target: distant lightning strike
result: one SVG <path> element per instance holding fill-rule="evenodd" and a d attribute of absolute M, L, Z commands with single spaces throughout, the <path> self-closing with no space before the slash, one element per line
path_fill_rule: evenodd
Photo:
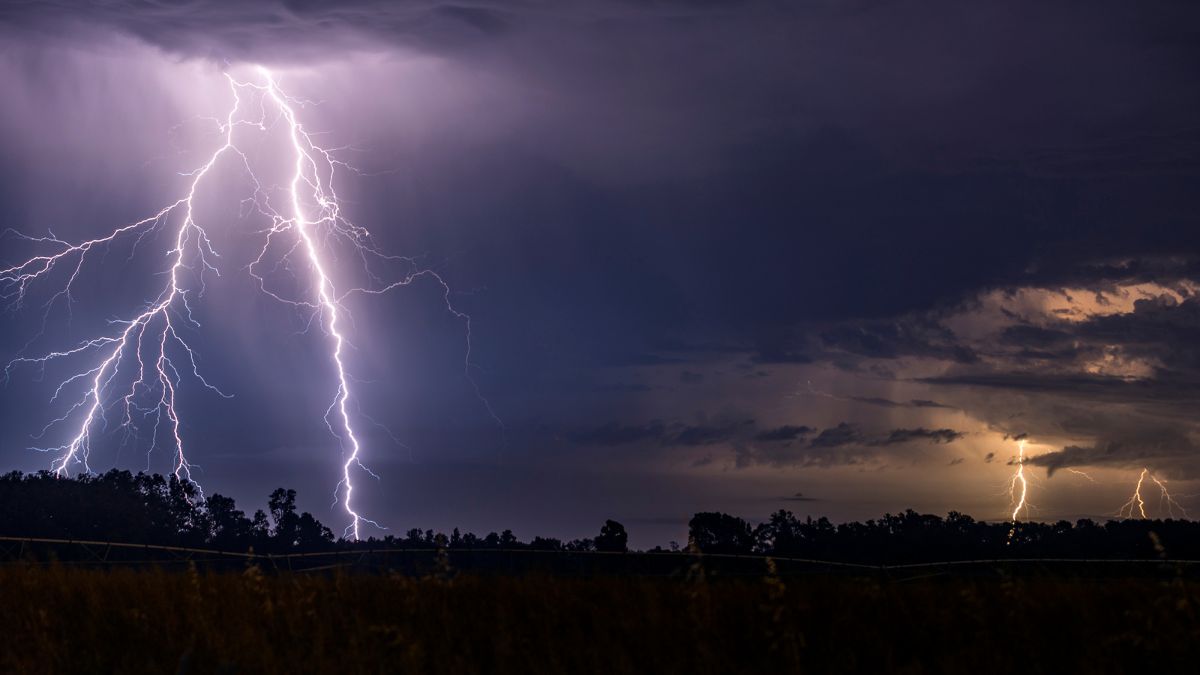
<path fill-rule="evenodd" d="M 1152 474 L 1148 468 L 1143 468 L 1140 473 L 1133 492 L 1128 501 L 1120 507 L 1116 515 L 1121 518 L 1128 519 L 1136 518 L 1145 519 L 1149 517 L 1146 508 L 1146 501 L 1142 492 L 1148 478 L 1159 488 L 1159 511 L 1173 518 L 1177 513 L 1186 519 L 1188 516 L 1187 511 L 1170 493 L 1165 481 Z M 1009 480 L 1008 491 L 1012 508 L 1009 518 L 1014 525 L 1014 529 L 1010 533 L 1010 540 L 1015 533 L 1015 523 L 1023 512 L 1028 512 L 1029 506 L 1027 501 L 1029 482 L 1025 472 L 1025 439 L 1018 441 L 1017 469 Z M 1068 467 L 1066 470 L 1082 477 L 1095 484 L 1095 479 L 1088 473 Z"/>
<path fill-rule="evenodd" d="M 1165 482 L 1151 474 L 1150 478 L 1160 489 L 1160 510 L 1165 507 L 1170 518 L 1176 517 L 1175 511 L 1177 508 L 1184 519 L 1189 517 L 1185 509 L 1173 499 L 1169 492 Z"/>
<path fill-rule="evenodd" d="M 1145 509 L 1145 504 L 1141 494 L 1142 487 L 1148 472 L 1148 470 L 1144 468 L 1140 474 L 1133 493 L 1128 502 L 1119 509 L 1119 515 L 1124 518 L 1133 518 L 1135 508 L 1140 518 L 1145 519 L 1147 516 Z"/>
<path fill-rule="evenodd" d="M 233 101 L 224 121 L 216 120 L 224 141 L 200 168 L 186 175 L 192 177 L 185 196 L 146 219 L 116 228 L 106 236 L 73 245 L 54 236 L 36 237 L 11 233 L 30 244 L 55 247 L 56 252 L 35 256 L 0 271 L 0 296 L 13 310 L 23 305 L 29 286 L 50 276 L 60 265 L 71 271 L 63 287 L 46 302 L 43 322 L 57 301 L 73 302 L 71 292 L 91 251 L 106 248 L 125 235 L 136 235 L 133 252 L 149 233 L 168 227 L 172 218 L 183 212 L 167 256 L 166 284 L 143 310 L 132 318 L 110 322 L 118 328 L 111 334 L 87 339 L 68 349 L 14 359 L 5 367 L 5 380 L 16 366 L 29 365 L 44 369 L 49 362 L 95 354 L 95 362 L 60 382 L 51 401 L 77 382 L 86 382 L 83 393 L 66 412 L 48 423 L 38 437 L 76 418 L 77 426 L 63 445 L 35 449 L 56 455 L 51 469 L 62 477 L 76 464 L 88 472 L 94 432 L 108 427 L 108 393 L 123 366 L 134 369 L 136 377 L 114 404 L 121 409 L 120 426 L 131 433 L 137 430 L 136 416 L 153 418 L 149 454 L 154 451 L 163 425 L 172 445 L 174 476 L 194 483 L 191 464 L 186 456 L 176 395 L 184 375 L 189 374 L 204 387 L 221 396 L 229 396 L 203 378 L 198 369 L 196 355 L 177 328 L 182 324 L 200 328 L 192 313 L 191 299 L 204 295 L 204 273 L 220 274 L 214 263 L 217 256 L 203 227 L 195 220 L 194 203 L 199 186 L 225 155 L 235 155 L 256 188 L 250 201 L 259 213 L 271 219 L 262 248 L 247 270 L 267 296 L 311 313 L 310 323 L 318 324 L 330 339 L 330 360 L 336 375 L 335 397 L 324 415 L 327 427 L 342 445 L 344 460 L 334 495 L 351 519 L 345 533 L 359 539 L 363 522 L 377 525 L 354 509 L 352 473 L 355 466 L 367 470 L 361 463 L 362 443 L 355 430 L 349 406 L 352 394 L 344 354 L 348 342 L 342 318 L 349 316 L 341 301 L 353 292 L 379 294 L 427 277 L 441 286 L 447 310 L 467 327 L 464 373 L 490 416 L 500 422 L 470 375 L 470 317 L 451 306 L 448 285 L 434 271 L 416 268 L 412 259 L 378 253 L 367 231 L 343 218 L 332 183 L 336 167 L 345 165 L 316 143 L 297 118 L 298 101 L 283 93 L 271 71 L 258 67 L 259 82 L 243 82 L 226 73 Z M 268 193 L 251 169 L 249 158 L 236 145 L 235 131 L 243 126 L 267 132 L 271 121 L 285 123 L 293 167 L 287 187 L 287 215 L 281 214 L 271 205 Z M 278 236 L 289 233 L 293 235 L 274 267 L 278 268 L 300 249 L 314 278 L 311 298 L 291 299 L 271 290 L 259 268 L 264 266 Z M 337 293 L 319 242 L 334 235 L 354 246 L 369 277 L 380 287 L 351 289 Z M 406 262 L 411 267 L 401 280 L 385 284 L 370 270 L 369 260 Z M 257 96 L 260 112 L 257 120 L 240 117 L 246 92 Z M 268 101 L 279 114 L 272 119 L 267 113 Z M 176 366 L 186 364 L 185 373 Z"/>
<path fill-rule="evenodd" d="M 1071 473 L 1082 477 L 1088 481 L 1092 483 L 1096 482 L 1094 478 L 1089 474 L 1083 471 L 1074 468 L 1066 467 L 1065 470 Z"/>
<path fill-rule="evenodd" d="M 1009 489 L 1010 501 L 1013 507 L 1010 517 L 1014 525 L 1022 511 L 1027 511 L 1029 507 L 1027 500 L 1028 486 L 1028 480 L 1025 474 L 1025 439 L 1020 439 L 1018 443 L 1017 469 L 1010 480 Z"/>
<path fill-rule="evenodd" d="M 1134 491 L 1130 498 L 1118 511 L 1118 517 L 1130 519 L 1135 517 L 1143 519 L 1148 518 L 1145 500 L 1141 493 L 1147 477 L 1160 489 L 1159 506 L 1160 513 L 1164 510 L 1168 516 L 1172 518 L 1176 517 L 1176 511 L 1185 518 L 1189 517 L 1186 511 L 1169 493 L 1166 482 L 1151 474 L 1148 468 L 1143 468 L 1139 475 Z"/>

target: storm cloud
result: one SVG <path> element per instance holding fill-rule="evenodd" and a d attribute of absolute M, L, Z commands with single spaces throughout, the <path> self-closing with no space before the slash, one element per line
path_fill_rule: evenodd
<path fill-rule="evenodd" d="M 1031 465 L 1047 469 L 1094 466 L 1120 472 L 1154 464 L 1179 476 L 1200 476 L 1193 411 L 1200 400 L 1200 227 L 1200 139 L 1195 128 L 1198 6 L 1187 2 L 769 2 L 380 2 L 92 2 L 53 0 L 0 5 L 1 228 L 82 239 L 160 208 L 215 137 L 207 120 L 228 102 L 222 70 L 267 64 L 306 101 L 304 120 L 358 170 L 341 177 L 346 214 L 370 229 L 383 250 L 415 258 L 447 280 L 455 306 L 471 316 L 471 351 L 439 288 L 418 284 L 395 296 L 354 298 L 355 349 L 347 356 L 359 377 L 368 459 L 384 479 L 363 489 L 364 499 L 399 527 L 420 513 L 423 527 L 498 528 L 481 504 L 520 503 L 534 530 L 558 499 L 557 534 L 578 537 L 609 516 L 652 519 L 657 509 L 720 508 L 760 494 L 792 494 L 813 471 L 866 482 L 820 503 L 847 517 L 886 489 L 897 511 L 920 497 L 932 508 L 992 509 L 991 503 L 941 504 L 940 470 L 982 489 L 1003 482 L 1015 435 L 1026 432 Z M 292 309 L 261 305 L 231 271 L 210 293 L 235 305 L 196 309 L 214 336 L 195 336 L 205 370 L 237 392 L 233 402 L 192 396 L 197 420 L 185 429 L 211 479 L 251 501 L 286 479 L 317 503 L 340 456 L 319 418 L 329 399 L 319 355 Z M 134 282 L 154 268 L 138 262 L 98 266 L 71 306 L 5 316 L 0 362 L 40 346 L 62 349 L 145 298 Z M 19 368 L 0 392 L 0 455 L 15 468 L 38 469 L 45 457 L 28 451 L 53 389 Z M 411 474 L 446 477 L 461 503 L 446 504 L 432 482 L 389 491 L 387 479 Z M 233 178 L 215 187 L 234 207 L 207 206 L 214 221 L 236 223 L 242 188 Z M 231 224 L 217 241 L 235 271 L 247 236 Z M 141 452 L 97 447 L 99 461 L 142 464 Z M 0 237 L 0 262 L 28 253 L 18 240 Z M 902 460 L 945 467 L 903 474 Z M 495 466 L 520 493 L 488 478 Z M 245 472 L 238 456 L 263 468 Z"/>

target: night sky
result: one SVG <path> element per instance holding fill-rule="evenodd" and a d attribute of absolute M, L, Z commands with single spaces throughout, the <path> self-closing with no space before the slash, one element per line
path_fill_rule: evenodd
<path fill-rule="evenodd" d="M 0 8 L 0 228 L 79 242 L 148 216 L 181 196 L 192 172 L 222 142 L 213 125 L 231 103 L 223 71 L 253 76 L 248 64 L 265 64 L 304 105 L 303 124 L 358 171 L 338 175 L 343 212 L 373 233 L 381 251 L 408 256 L 447 280 L 453 305 L 471 316 L 470 380 L 464 376 L 465 328 L 427 278 L 386 294 L 349 298 L 353 410 L 371 471 L 355 478 L 362 510 L 395 533 L 413 527 L 569 537 L 593 535 L 606 517 L 624 522 L 636 547 L 684 540 L 691 513 L 717 509 L 755 520 L 781 508 L 843 522 L 907 508 L 1006 519 L 1019 438 L 1025 439 L 1033 519 L 1113 516 L 1147 467 L 1183 505 L 1200 510 L 1200 380 L 1200 9 L 1192 2 L 605 1 L 581 2 L 204 2 L 5 2 Z M 245 212 L 246 177 L 223 169 L 196 198 L 222 267 L 193 307 L 202 328 L 189 335 L 206 378 L 234 396 L 224 400 L 183 377 L 179 397 L 184 437 L 200 483 L 254 509 L 278 485 L 299 489 L 301 505 L 340 532 L 346 515 L 332 504 L 342 453 L 320 418 L 333 397 L 326 339 L 294 309 L 261 294 L 245 270 L 263 225 Z M 161 280 L 165 238 L 132 252 L 128 241 L 92 258 L 67 302 L 48 281 L 0 316 L 0 361 L 69 348 L 144 306 Z M 52 458 L 29 448 L 64 443 L 70 426 L 42 427 L 69 410 L 78 388 L 50 403 L 57 384 L 79 370 L 80 362 L 11 368 L 0 392 L 0 469 L 47 469 Z M 120 431 L 115 418 L 91 452 L 92 468 L 172 470 L 171 453 Z M 10 234 L 0 239 L 0 268 L 22 261 L 40 249 Z M 1156 488 L 1146 493 L 1149 516 L 1162 515 Z M 263 140 L 254 157 L 270 164 L 274 146 Z M 354 255 L 338 257 L 339 274 L 355 264 Z"/>

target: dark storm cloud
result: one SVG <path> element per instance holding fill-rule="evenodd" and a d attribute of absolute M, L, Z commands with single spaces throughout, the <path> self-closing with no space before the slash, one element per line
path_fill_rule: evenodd
<path fill-rule="evenodd" d="M 953 333 L 942 326 L 922 318 L 915 317 L 910 319 L 867 323 L 851 323 L 831 328 L 821 333 L 821 340 L 826 348 L 840 350 L 856 356 L 877 359 L 895 359 L 905 356 L 925 357 L 949 360 L 959 363 L 975 363 L 979 358 L 970 348 L 957 342 Z"/>
<path fill-rule="evenodd" d="M 814 356 L 784 345 L 777 345 L 765 346 L 759 345 L 753 351 L 751 358 L 752 363 L 759 364 L 806 364 L 814 362 Z"/>
<path fill-rule="evenodd" d="M 848 397 L 848 400 L 869 405 L 893 408 L 900 407 L 904 407 L 904 404 L 899 402 L 888 399 L 877 397 Z"/>
<path fill-rule="evenodd" d="M 574 433 L 570 435 L 571 440 L 578 443 L 605 446 L 622 445 L 647 440 L 661 440 L 666 432 L 666 427 L 660 422 L 655 421 L 642 426 L 628 426 L 612 423 L 593 429 Z"/>
<path fill-rule="evenodd" d="M 1030 325 L 1014 325 L 1005 328 L 1000 337 L 1001 342 L 1005 344 L 1039 348 L 1046 349 L 1071 343 L 1073 339 L 1072 335 L 1065 331 Z"/>
<path fill-rule="evenodd" d="M 609 383 L 592 386 L 592 391 L 600 393 L 631 394 L 644 393 L 654 390 L 650 385 L 639 383 Z"/>
<path fill-rule="evenodd" d="M 592 429 L 572 433 L 568 436 L 573 442 L 590 445 L 611 446 L 631 444 L 649 441 L 665 446 L 699 446 L 715 444 L 743 437 L 754 428 L 755 420 L 739 420 L 721 424 L 707 425 L 665 424 L 656 420 L 645 425 L 623 425 L 612 423 Z"/>
<path fill-rule="evenodd" d="M 1152 402 L 1157 401 L 1181 403 L 1200 402 L 1200 382 L 1183 380 L 1130 379 L 1116 376 L 1081 374 L 1065 374 L 1030 372 L 1014 372 L 965 375 L 951 375 L 920 379 L 921 382 L 938 385 L 953 385 L 1005 389 L 1036 393 L 1053 393 L 1085 400 L 1117 402 Z"/>
<path fill-rule="evenodd" d="M 843 422 L 834 427 L 824 429 L 808 443 L 809 448 L 836 448 L 844 446 L 855 446 L 863 444 L 864 438 L 860 430 L 854 425 Z"/>
<path fill-rule="evenodd" d="M 755 424 L 754 420 L 742 420 L 744 421 L 730 423 L 722 426 L 688 426 L 677 430 L 673 436 L 664 442 L 669 445 L 690 446 L 707 445 L 726 441 L 735 436 L 744 433 L 746 429 L 751 429 Z"/>
<path fill-rule="evenodd" d="M 1190 377 L 1200 379 L 1200 298 L 1191 298 L 1179 302 L 1168 296 L 1135 300 L 1133 313 L 1099 317 L 1080 326 L 1078 332 L 1080 337 L 1110 344 L 1120 344 L 1134 355 L 1154 358 L 1163 364 L 1163 375 L 1186 373 Z"/>
<path fill-rule="evenodd" d="M 1103 290 L 1113 289 L 1119 283 L 1155 282 L 1169 285 L 1182 280 L 1200 278 L 1200 256 L 1194 247 L 1165 251 L 1159 246 L 1146 246 L 1147 241 L 1131 241 L 1134 247 L 1112 258 L 1076 258 L 1069 255 L 1060 259 L 1035 259 L 1021 274 L 1013 276 L 1011 284 L 1046 287 L 1070 287 Z M 1139 249 L 1146 251 L 1143 255 L 1130 256 Z"/>
<path fill-rule="evenodd" d="M 1004 328 L 999 344 L 1022 348 L 987 369 L 971 373 L 950 374 L 921 380 L 932 384 L 977 386 L 1041 393 L 1050 393 L 1090 400 L 1144 402 L 1188 403 L 1200 400 L 1200 351 L 1194 346 L 1200 343 L 1200 298 L 1187 298 L 1181 302 L 1167 295 L 1134 300 L 1132 312 L 1097 316 L 1084 321 L 1061 322 L 1051 327 L 1016 325 Z M 1118 349 L 1121 357 L 1141 359 L 1154 366 L 1153 374 L 1133 378 L 1082 372 L 1081 360 Z M 1056 367 L 1035 371 L 1021 369 L 1021 362 L 1030 359 L 1056 363 Z"/>
<path fill-rule="evenodd" d="M 956 2 L 738 3 L 632 3 L 608 0 L 553 5 L 519 2 L 215 2 L 211 3 L 73 2 L 5 2 L 0 23 L 52 36 L 117 30 L 182 57 L 330 59 L 352 49 L 411 48 L 435 52 L 467 71 L 484 70 L 506 85 L 550 93 L 528 131 L 517 132 L 502 161 L 514 176 L 526 176 L 531 167 L 512 163 L 531 147 L 553 147 L 552 170 L 632 177 L 657 188 L 649 192 L 605 195 L 604 205 L 576 199 L 569 212 L 605 208 L 630 222 L 609 227 L 614 250 L 634 250 L 670 273 L 671 294 L 631 282 L 599 305 L 629 307 L 645 342 L 679 339 L 690 329 L 693 341 L 734 339 L 766 363 L 809 363 L 814 357 L 785 336 L 796 323 L 815 318 L 889 317 L 984 287 L 1087 267 L 1098 258 L 1197 250 L 1193 228 L 1176 227 L 1194 207 L 1195 143 L 1186 140 L 1197 95 L 1188 66 L 1194 51 L 1188 29 L 1199 10 L 1185 2 L 1152 3 L 985 2 L 969 9 Z M 914 334 L 869 324 L 861 336 L 832 327 L 824 336 L 830 346 L 883 360 L 910 353 L 968 362 L 975 356 L 918 327 Z M 1135 178 L 1116 185 L 1097 162 L 1123 166 Z M 723 275 L 718 285 L 710 271 L 749 259 Z M 1155 221 L 1152 236 L 1129 223 Z M 1087 221 L 1088 233 L 1070 224 Z M 584 264 L 580 276 L 598 273 Z"/>
<path fill-rule="evenodd" d="M 922 427 L 913 429 L 896 429 L 890 432 L 886 437 L 871 441 L 869 445 L 882 446 L 910 443 L 916 441 L 925 441 L 935 444 L 942 444 L 951 443 L 963 437 L 966 434 L 948 428 L 928 429 Z"/>
<path fill-rule="evenodd" d="M 1150 173 L 1166 174 L 1195 172 L 1200 166 L 1200 130 L 1192 128 L 1165 132 L 1099 139 L 1091 145 L 1082 144 L 1072 148 L 1050 148 L 1029 152 L 1017 162 L 1024 171 L 1041 175 L 1056 176 L 1070 176 L 1087 175 L 1113 177 Z"/>
<path fill-rule="evenodd" d="M 172 53 L 221 59 L 261 58 L 265 56 L 318 57 L 329 52 L 373 48 L 398 42 L 421 46 L 446 46 L 503 32 L 509 26 L 509 17 L 527 7 L 520 3 L 480 3 L 473 6 L 448 2 L 382 2 L 378 0 L 340 0 L 336 2 L 279 0 L 244 2 L 237 0 L 216 0 L 205 2 L 146 2 L 135 0 L 104 2 L 39 0 L 6 2 L 0 10 L 0 22 L 51 35 L 65 29 L 92 35 L 104 30 L 121 31 Z"/>
<path fill-rule="evenodd" d="M 989 289 L 1073 288 L 1095 293 L 1138 281 L 1169 285 L 1200 277 L 1200 149 L 1195 122 L 1198 5 L 1190 2 L 1050 1 L 653 2 L 348 1 L 50 1 L 0 3 L 6 99 L 0 109 L 6 152 L 0 163 L 0 212 L 22 215 L 35 203 L 69 204 L 46 221 L 109 223 L 94 206 L 145 192 L 142 180 L 62 201 L 59 182 L 87 191 L 93 177 L 50 160 L 93 142 L 96 125 L 141 118 L 163 94 L 154 80 L 129 76 L 126 63 L 90 58 L 144 43 L 129 61 L 194 58 L 311 66 L 312 94 L 347 98 L 307 112 L 342 144 L 364 140 L 386 172 L 355 177 L 355 212 L 398 253 L 428 252 L 473 318 L 472 372 L 507 425 L 570 430 L 551 451 L 529 442 L 530 467 L 548 453 L 578 469 L 572 446 L 690 447 L 712 464 L 729 444 L 738 465 L 829 466 L 864 463 L 894 451 L 960 438 L 942 417 L 951 408 L 1004 425 L 1013 397 L 1028 401 L 1037 430 L 1096 438 L 1051 462 L 1188 462 L 1184 416 L 1200 399 L 1195 301 L 1142 303 L 1131 314 L 1040 324 L 1011 311 L 999 333 L 971 340 L 943 322 Z M 408 390 L 363 397 L 366 407 L 428 455 L 494 446 L 494 424 L 486 418 L 470 436 L 453 435 L 479 407 L 472 391 L 461 392 L 461 334 L 436 334 L 423 343 L 404 342 L 418 305 L 388 298 L 369 313 Z M 753 408 L 736 419 L 674 422 L 719 404 L 694 400 L 718 388 L 715 364 L 770 364 L 771 377 L 741 378 L 724 396 L 766 406 L 774 380 L 835 363 L 841 399 L 863 404 L 851 425 L 837 413 L 786 426 Z M 236 431 L 187 430 L 231 453 L 261 453 L 274 426 L 314 437 L 270 394 L 252 399 L 239 390 L 239 402 L 256 401 Z M 36 411 L 10 387 L 0 407 L 5 450 Z M 146 152 L 99 146 L 106 177 L 119 176 L 162 148 Z M 505 481 L 454 477 L 470 500 L 503 501 Z M 1141 359 L 1152 375 L 1100 374 L 1105 357 Z M 90 92 L 79 137 L 64 114 L 79 91 Z M 244 346 L 204 350 L 208 363 L 245 363 Z M 445 503 L 432 481 L 399 491 L 425 503 Z M 1172 424 L 1159 446 L 1138 445 L 1132 432 Z M 4 360 L 28 337 L 6 327 Z M 453 370 L 402 360 L 433 352 Z M 294 391 L 326 391 L 302 378 L 279 385 Z M 173 124 L 193 111 L 157 110 Z M 937 363 L 917 373 L 905 368 L 910 359 Z M 557 481 L 529 481 L 527 498 Z M 437 66 L 409 76 L 409 60 Z M 10 324 L 36 332 L 36 316 Z"/>
<path fill-rule="evenodd" d="M 1040 325 L 1020 323 L 1003 328 L 986 365 L 921 380 L 925 383 L 1010 392 L 1037 402 L 1019 418 L 1019 423 L 1033 432 L 1011 436 L 1011 441 L 1064 433 L 1095 440 L 1089 443 L 1070 443 L 1060 450 L 1029 458 L 1030 465 L 1045 467 L 1050 474 L 1064 467 L 1108 466 L 1134 469 L 1146 466 L 1182 477 L 1200 476 L 1195 410 L 1200 401 L 1200 356 L 1194 346 L 1200 336 L 1200 302 L 1189 284 L 1172 284 L 1168 281 L 1155 288 L 1137 290 L 1131 309 L 1066 320 L 1051 319 Z M 1104 310 L 1111 310 L 1111 300 L 1098 293 L 1115 290 L 1104 282 L 1093 287 L 1099 295 L 1083 299 Z M 1137 367 L 1129 375 L 1120 371 L 1130 363 Z M 1003 427 L 1013 424 L 1014 419 L 999 423 Z"/>
<path fill-rule="evenodd" d="M 1147 467 L 1176 474 L 1184 477 L 1193 478 L 1200 474 L 1192 462 L 1198 449 L 1194 441 L 1176 429 L 1161 428 L 1144 430 L 1118 438 L 1103 438 L 1091 447 L 1068 446 L 1058 451 L 1037 455 L 1026 460 L 1027 464 L 1046 468 L 1051 475 L 1058 470 L 1071 467 L 1104 466 L 1135 468 Z"/>
<path fill-rule="evenodd" d="M 909 402 L 913 407 L 922 408 L 953 408 L 953 406 L 930 400 L 918 399 L 914 399 Z"/>
<path fill-rule="evenodd" d="M 856 425 L 842 423 L 835 427 L 825 429 L 808 443 L 810 448 L 834 448 L 849 446 L 879 447 L 906 444 L 918 441 L 940 444 L 950 443 L 961 438 L 966 434 L 948 428 L 932 429 L 921 428 L 907 429 L 895 429 L 884 435 L 871 436 L 865 435 Z"/>
<path fill-rule="evenodd" d="M 786 425 L 784 426 L 764 430 L 755 435 L 754 439 L 760 441 L 792 441 L 811 433 L 816 430 L 810 427 L 801 425 L 800 426 Z"/>
<path fill-rule="evenodd" d="M 739 453 L 747 452 L 746 446 L 777 446 L 826 451 L 842 448 L 876 448 L 920 442 L 947 444 L 962 438 L 965 434 L 951 429 L 901 428 L 882 433 L 866 433 L 856 425 L 844 422 L 819 431 L 806 425 L 792 425 L 763 429 L 753 420 L 746 419 L 717 424 L 689 425 L 678 423 L 666 424 L 656 421 L 643 425 L 623 425 L 612 423 L 567 435 L 574 442 L 587 445 L 612 446 L 648 443 L 670 447 L 693 447 L 720 444 L 730 444 L 740 448 Z M 828 463 L 837 463 L 836 457 L 831 455 L 822 460 Z M 809 437 L 808 443 L 794 444 Z"/>
<path fill-rule="evenodd" d="M 782 469 L 795 467 L 804 468 L 827 468 L 862 465 L 876 459 L 877 454 L 860 447 L 828 448 L 811 448 L 803 445 L 747 444 L 740 443 L 733 446 L 733 467 L 740 469 L 763 466 Z"/>
<path fill-rule="evenodd" d="M 900 448 L 914 443 L 947 444 L 962 438 L 966 434 L 950 429 L 895 429 L 889 432 L 868 433 L 851 423 L 840 423 L 835 426 L 824 429 L 806 443 L 791 442 L 803 439 L 807 434 L 784 439 L 789 434 L 765 432 L 749 440 L 739 440 L 731 443 L 735 468 L 746 468 L 755 466 L 788 467 L 830 467 L 863 465 L 878 462 Z"/>
<path fill-rule="evenodd" d="M 952 409 L 952 406 L 930 400 L 918 399 L 914 399 L 907 401 L 899 401 L 878 397 L 867 397 L 851 396 L 846 399 L 852 401 L 859 403 L 889 408 L 937 408 Z"/>

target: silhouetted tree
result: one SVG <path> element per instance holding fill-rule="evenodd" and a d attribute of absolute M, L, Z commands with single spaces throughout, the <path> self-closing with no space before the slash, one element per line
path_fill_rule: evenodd
<path fill-rule="evenodd" d="M 596 550 L 607 552 L 627 552 L 627 547 L 628 535 L 623 525 L 616 521 L 610 519 L 605 522 L 601 529 L 599 536 L 595 538 L 594 543 Z"/>
<path fill-rule="evenodd" d="M 246 517 L 243 511 L 237 509 L 233 499 L 215 493 L 206 498 L 205 505 L 209 515 L 210 529 L 209 543 L 221 549 L 235 549 L 245 547 L 260 534 L 254 530 L 254 525 L 250 519 Z"/>
<path fill-rule="evenodd" d="M 580 552 L 595 551 L 595 545 L 593 540 L 589 538 L 574 539 L 564 545 L 566 551 Z"/>
<path fill-rule="evenodd" d="M 563 550 L 563 544 L 560 539 L 552 538 L 547 538 L 535 536 L 533 540 L 529 543 L 528 548 L 532 550 L 537 550 L 554 551 Z"/>
<path fill-rule="evenodd" d="M 689 543 L 696 546 L 701 551 L 707 553 L 752 553 L 754 541 L 750 525 L 740 518 L 717 512 L 702 512 L 694 515 L 689 522 Z"/>
<path fill-rule="evenodd" d="M 765 553 L 784 554 L 794 555 L 800 553 L 803 547 L 804 539 L 803 533 L 799 523 L 791 512 L 784 510 L 780 510 L 770 515 L 767 522 L 761 524 L 753 530 L 754 550 Z"/>
<path fill-rule="evenodd" d="M 330 529 L 319 522 L 309 512 L 303 512 L 297 520 L 292 546 L 303 549 L 323 549 L 335 539 Z"/>
<path fill-rule="evenodd" d="M 259 509 L 251 520 L 227 497 L 217 494 L 202 499 L 195 484 L 174 477 L 114 470 L 102 475 L 85 475 L 74 478 L 60 478 L 46 471 L 28 475 L 14 472 L 0 477 L 0 533 L 7 535 L 96 540 L 169 545 L 210 546 L 228 550 L 242 549 L 273 542 L 272 532 L 278 532 L 280 547 L 329 547 L 333 535 L 310 514 L 295 515 L 295 492 L 281 489 L 272 494 L 270 506 L 275 522 L 274 531 L 266 514 Z"/>
<path fill-rule="evenodd" d="M 278 488 L 270 494 L 268 501 L 268 508 L 271 515 L 273 526 L 271 534 L 277 544 L 289 548 L 295 545 L 296 541 L 299 522 L 299 517 L 296 513 L 296 490 Z"/>
<path fill-rule="evenodd" d="M 500 534 L 499 545 L 502 548 L 516 548 L 520 543 L 519 541 L 510 529 L 506 529 Z"/>
<path fill-rule="evenodd" d="M 1200 558 L 1200 523 L 1180 520 L 1122 520 L 1098 524 L 1090 520 L 1037 523 L 980 522 L 955 511 L 942 518 L 909 510 L 871 520 L 834 525 L 826 518 L 800 520 L 782 509 L 754 528 L 742 519 L 722 513 L 697 513 L 689 523 L 689 539 L 701 551 L 711 553 L 756 553 L 877 564 L 981 558 L 1042 557 L 1069 558 Z M 0 535 L 209 547 L 231 550 L 320 551 L 335 547 L 333 533 L 309 513 L 297 514 L 295 490 L 280 488 L 269 495 L 266 512 L 257 509 L 249 519 L 230 498 L 217 494 L 202 499 L 193 484 L 172 477 L 113 470 L 104 474 L 62 479 L 49 472 L 30 474 L 14 472 L 0 476 Z M 450 536 L 414 527 L 402 538 L 389 534 L 381 540 L 336 543 L 342 547 L 563 550 L 573 552 L 626 550 L 629 538 L 621 524 L 608 520 L 595 539 L 560 540 L 538 536 L 525 545 L 508 529 L 481 537 L 455 529 Z"/>
<path fill-rule="evenodd" d="M 405 547 L 412 548 L 424 548 L 423 533 L 420 528 L 412 528 L 407 531 L 404 539 L 402 543 Z"/>

